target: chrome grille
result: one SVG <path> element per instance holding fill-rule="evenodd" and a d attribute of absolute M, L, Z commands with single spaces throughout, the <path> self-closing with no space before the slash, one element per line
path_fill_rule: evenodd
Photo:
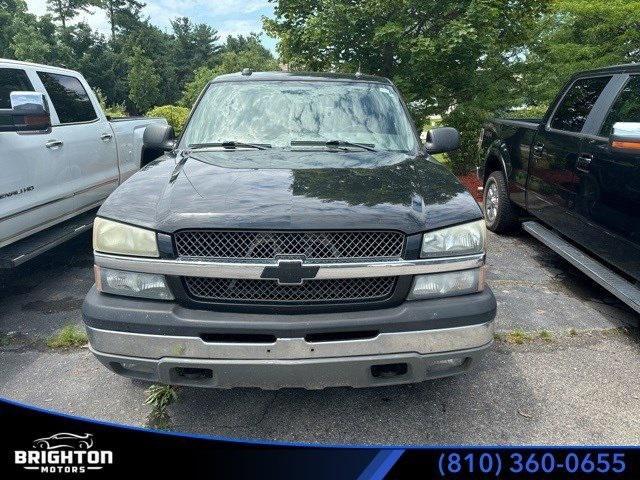
<path fill-rule="evenodd" d="M 337 231 L 319 232 L 212 231 L 205 230 L 178 231 L 174 236 L 178 255 L 185 257 L 227 258 L 240 259 L 272 259 L 280 255 L 296 255 L 303 256 L 307 259 L 345 259 L 400 258 L 403 252 L 405 236 L 401 233 L 388 231 L 363 231 L 341 232 Z"/>
<path fill-rule="evenodd" d="M 309 304 L 331 302 L 369 302 L 387 299 L 392 296 L 397 279 L 397 277 L 365 278 L 321 280 L 309 280 L 298 286 L 278 285 L 277 281 L 263 280 L 227 279 L 196 277 L 184 277 L 185 285 L 189 294 L 199 300 L 212 301 L 226 303 L 234 302 L 247 303 L 268 303 L 273 302 L 280 303 Z"/>

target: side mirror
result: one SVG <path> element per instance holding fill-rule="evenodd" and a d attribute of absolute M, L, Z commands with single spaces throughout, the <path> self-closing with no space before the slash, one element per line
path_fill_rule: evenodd
<path fill-rule="evenodd" d="M 45 97 L 42 93 L 21 91 L 15 91 L 10 93 L 10 97 L 11 109 L 0 109 L 0 132 L 40 131 L 47 130 L 51 127 L 51 120 L 47 102 Z"/>
<path fill-rule="evenodd" d="M 169 151 L 174 149 L 175 145 L 175 133 L 173 127 L 168 125 L 154 124 L 150 124 L 145 129 L 143 136 L 143 143 L 145 148 L 153 150 Z"/>
<path fill-rule="evenodd" d="M 615 124 L 613 127 L 612 133 L 609 140 L 610 146 L 615 149 L 635 152 L 640 153 L 640 123 L 621 122 Z"/>
<path fill-rule="evenodd" d="M 428 131 L 425 146 L 425 152 L 429 155 L 454 151 L 460 147 L 460 133 L 455 128 L 447 127 L 442 127 L 440 128 L 436 128 Z"/>

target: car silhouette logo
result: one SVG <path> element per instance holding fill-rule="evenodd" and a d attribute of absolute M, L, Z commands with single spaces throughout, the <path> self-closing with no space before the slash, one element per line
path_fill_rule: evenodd
<path fill-rule="evenodd" d="M 93 434 L 88 434 L 58 433 L 48 437 L 37 439 L 33 441 L 33 448 L 43 450 L 68 449 L 74 449 L 89 450 L 93 445 Z"/>

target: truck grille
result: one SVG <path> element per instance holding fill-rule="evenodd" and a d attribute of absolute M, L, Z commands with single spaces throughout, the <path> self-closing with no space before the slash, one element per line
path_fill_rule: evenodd
<path fill-rule="evenodd" d="M 223 231 L 192 230 L 177 232 L 174 236 L 178 255 L 185 257 L 227 258 L 238 259 L 272 259 L 280 255 L 298 255 L 310 259 L 346 259 L 401 258 L 404 248 L 405 238 L 403 233 L 388 231 L 316 232 L 274 232 L 252 231 Z"/>
<path fill-rule="evenodd" d="M 321 280 L 309 280 L 299 286 L 278 285 L 277 281 L 267 280 L 225 279 L 196 277 L 184 277 L 185 286 L 189 294 L 196 299 L 212 302 L 232 303 L 270 303 L 317 304 L 329 302 L 370 302 L 383 300 L 392 296 L 397 279 L 397 277 L 365 278 Z"/>

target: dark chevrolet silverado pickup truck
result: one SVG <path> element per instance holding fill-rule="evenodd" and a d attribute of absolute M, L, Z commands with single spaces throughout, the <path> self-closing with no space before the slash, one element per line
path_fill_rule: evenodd
<path fill-rule="evenodd" d="M 358 75 L 259 73 L 246 72 L 215 78 L 202 93 L 179 140 L 168 126 L 150 126 L 145 132 L 145 146 L 164 149 L 167 153 L 138 172 L 115 191 L 100 209 L 94 227 L 95 283 L 82 309 L 93 352 L 107 367 L 122 375 L 167 383 L 214 387 L 256 386 L 261 388 L 346 386 L 363 387 L 413 382 L 465 372 L 492 343 L 496 301 L 484 282 L 485 226 L 481 208 L 451 173 L 429 155 L 458 148 L 459 133 L 450 127 L 431 130 L 424 148 L 396 88 L 387 79 Z"/>
<path fill-rule="evenodd" d="M 543 242 L 634 309 L 640 313 L 640 65 L 627 65 L 579 73 L 573 77 L 541 120 L 496 120 L 485 126 L 480 139 L 487 159 L 478 172 L 484 186 L 484 204 L 488 229 L 499 233 L 511 230 L 518 225 L 523 212 L 536 220 L 524 222 L 524 229 Z"/>

